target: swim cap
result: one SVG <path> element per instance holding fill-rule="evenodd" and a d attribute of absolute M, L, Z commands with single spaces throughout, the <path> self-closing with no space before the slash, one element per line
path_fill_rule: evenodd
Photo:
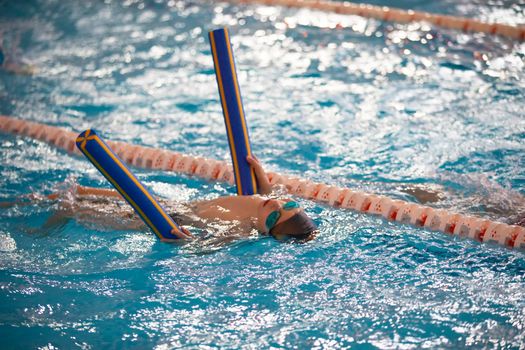
<path fill-rule="evenodd" d="M 270 234 L 274 236 L 279 235 L 285 235 L 297 239 L 307 241 L 313 239 L 317 230 L 317 226 L 311 218 L 306 215 L 302 210 L 285 221 L 280 223 L 270 230 Z"/>

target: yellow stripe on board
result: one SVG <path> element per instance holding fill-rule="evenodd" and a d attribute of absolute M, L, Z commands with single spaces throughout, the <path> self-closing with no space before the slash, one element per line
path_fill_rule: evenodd
<path fill-rule="evenodd" d="M 251 149 L 249 141 L 248 133 L 243 109 L 237 76 L 234 63 L 233 54 L 231 49 L 231 45 L 226 45 L 228 50 L 229 59 L 231 68 L 231 72 L 233 77 L 236 96 L 237 101 L 239 109 L 240 117 L 243 129 L 245 144 L 247 151 L 247 155 L 251 155 Z M 250 166 L 250 172 L 252 184 L 254 190 L 254 194 L 257 193 L 257 186 L 255 174 L 254 170 Z M 229 35 L 227 28 L 224 28 L 225 33 L 225 37 L 228 44 L 230 42 Z"/>
<path fill-rule="evenodd" d="M 149 193 L 142 185 L 129 171 L 126 166 L 122 164 L 118 158 L 114 156 L 114 155 L 98 137 L 96 139 L 97 142 L 106 152 L 128 176 L 142 192 L 150 201 L 167 222 L 169 223 L 172 228 L 176 229 L 177 232 L 180 232 L 177 227 L 173 224 L 171 220 L 158 204 L 151 196 Z"/>
<path fill-rule="evenodd" d="M 232 156 L 232 160 L 236 176 L 235 177 L 237 188 L 238 194 L 242 194 L 242 186 L 240 177 L 239 172 L 238 163 L 235 150 L 235 142 L 232 133 L 226 101 L 219 64 L 215 41 L 213 32 L 210 32 L 210 41 L 212 48 L 212 54 L 215 66 L 217 71 L 216 73 L 222 105 L 226 123 L 228 136 L 230 143 L 233 147 Z"/>

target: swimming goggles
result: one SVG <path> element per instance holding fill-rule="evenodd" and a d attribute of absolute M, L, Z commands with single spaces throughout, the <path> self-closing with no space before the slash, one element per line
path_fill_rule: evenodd
<path fill-rule="evenodd" d="M 272 230 L 280 218 L 281 216 L 281 210 L 277 210 L 272 212 L 268 215 L 268 216 L 265 222 L 266 227 L 268 231 Z M 291 201 L 284 203 L 281 208 L 282 209 L 286 211 L 289 211 L 300 207 L 299 203 L 298 203 L 294 201 Z"/>

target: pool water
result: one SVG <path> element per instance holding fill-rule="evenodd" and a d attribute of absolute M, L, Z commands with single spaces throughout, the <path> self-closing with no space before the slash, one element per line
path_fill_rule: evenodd
<path fill-rule="evenodd" d="M 19 41 L 16 55 L 39 68 L 36 76 L 15 76 L 0 71 L 0 113 L 79 131 L 93 126 L 107 138 L 218 159 L 228 159 L 229 153 L 206 32 L 224 25 L 230 28 L 253 149 L 269 170 L 414 201 L 405 188 L 416 186 L 444 191 L 443 197 L 431 206 L 507 221 L 524 209 L 525 179 L 525 116 L 525 44 L 480 34 L 467 34 L 420 24 L 396 24 L 306 10 L 197 1 L 54 1 L 0 2 L 0 28 L 7 48 Z M 39 205 L 0 209 L 0 333 L 3 348 L 141 348 L 300 348 L 525 348 L 525 253 L 388 222 L 376 217 L 299 200 L 320 226 L 319 238 L 304 245 L 281 243 L 266 237 L 252 237 L 225 244 L 213 244 L 204 238 L 186 246 L 161 243 L 149 232 L 113 231 L 72 221 L 56 228 L 43 230 L 42 225 L 51 214 L 54 206 Z M 87 160 L 73 157 L 39 141 L 2 134 L 0 138 L 0 201 L 10 200 L 30 192 L 48 193 L 71 177 L 83 185 L 109 186 Z M 525 24 L 524 7 L 512 1 L 396 1 L 391 6 Z M 163 172 L 135 169 L 137 176 L 160 196 L 185 201 L 234 193 L 231 186 Z"/>

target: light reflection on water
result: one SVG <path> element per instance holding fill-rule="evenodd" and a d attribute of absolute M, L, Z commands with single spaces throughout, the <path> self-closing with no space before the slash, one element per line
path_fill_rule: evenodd
<path fill-rule="evenodd" d="M 254 149 L 271 170 L 414 201 L 401 187 L 411 183 L 444 190 L 445 197 L 433 205 L 501 220 L 523 209 L 523 95 L 523 44 L 477 34 L 464 34 L 420 24 L 401 25 L 303 10 L 179 1 L 107 3 L 64 3 L 8 4 L 0 23 L 8 38 L 18 23 L 22 33 L 21 52 L 40 69 L 34 78 L 0 74 L 0 113 L 78 130 L 94 126 L 109 138 L 219 159 L 229 157 L 206 32 L 218 26 L 229 25 Z M 226 244 L 207 236 L 189 244 L 162 244 L 148 233 L 112 231 L 71 222 L 51 231 L 39 229 L 54 207 L 33 206 L 0 210 L 4 225 L 0 233 L 0 325 L 7 347 L 55 346 L 69 348 L 109 347 L 168 348 L 197 345 L 227 348 L 251 347 L 342 348 L 351 346 L 453 348 L 472 346 L 524 347 L 524 254 L 447 236 L 302 201 L 322 230 L 317 240 L 301 245 L 280 243 L 266 237 L 250 237 Z M 1 199 L 11 199 L 31 191 L 49 191 L 72 175 L 85 185 L 107 186 L 90 164 L 32 140 L 2 135 L 0 139 Z M 231 193 L 231 188 L 186 177 L 136 169 L 139 178 L 160 195 L 185 201 Z M 461 2 L 413 3 L 399 6 L 499 19 L 504 13 L 508 22 L 523 23 L 523 13 L 504 2 L 491 5 Z M 24 13 L 24 19 L 14 20 L 16 13 Z"/>

